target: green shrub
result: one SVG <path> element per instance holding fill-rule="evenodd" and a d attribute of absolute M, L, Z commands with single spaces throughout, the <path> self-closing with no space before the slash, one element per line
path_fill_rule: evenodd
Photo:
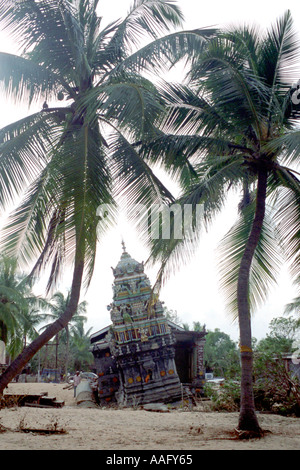
<path fill-rule="evenodd" d="M 256 409 L 260 411 L 269 411 L 287 416 L 292 415 L 300 416 L 300 394 L 299 381 L 291 376 L 290 372 L 286 370 L 283 359 L 279 356 L 272 355 L 264 353 L 260 353 L 255 355 L 254 366 L 254 393 Z"/>
<path fill-rule="evenodd" d="M 205 395 L 211 399 L 212 405 L 212 409 L 215 411 L 226 411 L 230 412 L 239 410 L 240 398 L 240 385 L 238 382 L 231 380 L 226 380 L 220 385 L 215 385 L 208 383 L 205 386 Z"/>

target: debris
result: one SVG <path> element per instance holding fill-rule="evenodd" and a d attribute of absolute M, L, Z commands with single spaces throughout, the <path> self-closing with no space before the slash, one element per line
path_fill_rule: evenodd
<path fill-rule="evenodd" d="M 63 429 L 48 429 L 30 428 L 23 428 L 19 431 L 26 433 L 46 434 L 63 434 L 67 433 L 67 431 Z"/>
<path fill-rule="evenodd" d="M 5 406 L 9 407 L 12 406 L 27 406 L 36 407 L 51 408 L 55 407 L 56 408 L 60 408 L 64 406 L 64 401 L 56 400 L 56 397 L 48 397 L 48 392 L 44 392 L 39 394 L 4 394 L 3 399 L 5 402 Z"/>
<path fill-rule="evenodd" d="M 268 430 L 264 430 L 260 429 L 259 431 L 255 431 L 241 430 L 237 428 L 234 429 L 235 434 L 238 439 L 255 439 L 263 437 L 266 434 L 272 432 Z"/>
<path fill-rule="evenodd" d="M 92 390 L 90 382 L 84 380 L 79 383 L 79 384 L 76 389 L 76 401 L 78 406 L 90 408 L 94 408 L 98 406 L 96 402 L 95 395 L 94 391 Z"/>
<path fill-rule="evenodd" d="M 68 384 L 67 386 L 63 387 L 63 390 L 70 389 L 68 390 L 73 389 L 73 384 Z"/>
<path fill-rule="evenodd" d="M 4 426 L 0 424 L 0 433 L 3 433 L 9 431 L 7 430 L 9 429 Z"/>
<path fill-rule="evenodd" d="M 168 407 L 168 406 L 162 403 L 150 403 L 143 405 L 142 408 L 147 411 L 160 412 L 168 412 L 170 411 Z"/>

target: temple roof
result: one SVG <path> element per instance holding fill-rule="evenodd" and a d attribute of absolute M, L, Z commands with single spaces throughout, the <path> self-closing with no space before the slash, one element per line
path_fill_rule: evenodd
<path fill-rule="evenodd" d="M 144 272 L 144 268 L 143 263 L 141 263 L 137 261 L 130 256 L 126 250 L 125 244 L 123 240 L 122 243 L 123 252 L 119 261 L 116 267 L 117 268 L 113 268 L 114 277 L 117 278 L 123 277 L 127 277 L 135 273 L 136 273 L 140 274 Z"/>

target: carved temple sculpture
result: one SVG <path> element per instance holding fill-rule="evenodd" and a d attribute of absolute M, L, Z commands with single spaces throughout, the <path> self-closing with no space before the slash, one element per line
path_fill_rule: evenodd
<path fill-rule="evenodd" d="M 183 388 L 199 392 L 204 383 L 203 350 L 206 332 L 189 332 L 167 320 L 163 312 L 163 306 L 159 298 L 153 299 L 152 291 L 149 279 L 144 272 L 144 265 L 134 260 L 127 252 L 123 243 L 123 252 L 120 260 L 113 272 L 114 276 L 113 291 L 113 301 L 108 307 L 111 316 L 112 324 L 91 336 L 91 347 L 95 360 L 95 371 L 98 375 L 98 395 L 100 403 L 114 401 L 124 405 L 141 404 L 156 402 L 170 403 L 182 399 Z"/>

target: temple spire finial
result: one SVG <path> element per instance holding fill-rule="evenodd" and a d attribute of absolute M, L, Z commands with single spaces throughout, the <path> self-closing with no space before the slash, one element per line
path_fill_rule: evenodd
<path fill-rule="evenodd" d="M 126 253 L 126 248 L 124 240 L 122 240 L 122 245 L 123 253 Z"/>

